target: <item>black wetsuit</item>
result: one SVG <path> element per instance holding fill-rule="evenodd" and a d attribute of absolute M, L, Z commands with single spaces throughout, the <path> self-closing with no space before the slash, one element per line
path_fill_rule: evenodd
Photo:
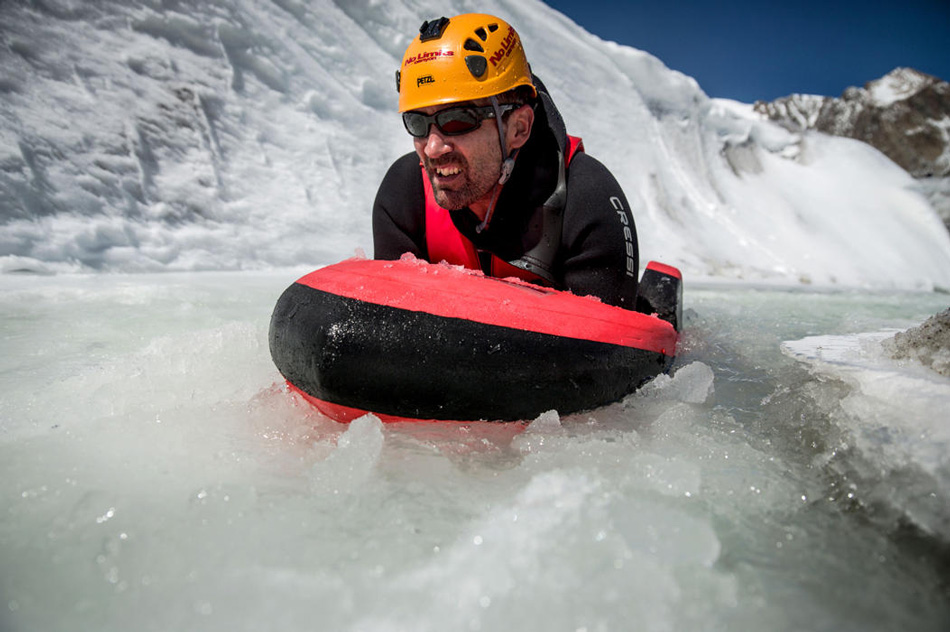
<path fill-rule="evenodd" d="M 550 265 L 554 286 L 581 295 L 594 295 L 606 303 L 634 310 L 636 303 L 638 271 L 638 247 L 632 212 L 616 179 L 599 161 L 579 151 L 569 163 L 566 172 L 566 195 L 557 248 Z M 475 230 L 480 220 L 467 208 L 450 212 L 455 227 L 481 251 L 491 253 L 507 261 L 514 261 L 530 250 L 540 239 L 537 228 L 542 206 L 556 188 L 559 169 L 558 147 L 565 147 L 566 134 L 559 114 L 547 94 L 542 94 L 531 136 L 519 153 L 511 178 L 503 187 L 489 227 L 479 234 Z M 425 195 L 419 158 L 414 152 L 398 159 L 391 167 L 380 185 L 373 208 L 374 251 L 376 259 L 397 259 L 406 252 L 428 260 L 425 231 Z"/>

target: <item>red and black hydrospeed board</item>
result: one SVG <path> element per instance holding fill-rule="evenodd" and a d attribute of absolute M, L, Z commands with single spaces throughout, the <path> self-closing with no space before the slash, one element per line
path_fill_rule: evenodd
<path fill-rule="evenodd" d="M 583 297 L 510 279 L 497 279 L 463 268 L 409 258 L 397 261 L 351 259 L 316 270 L 291 285 L 278 300 L 270 322 L 269 343 L 273 361 L 290 386 L 327 416 L 344 422 L 371 411 L 385 421 L 417 420 L 486 421 L 530 420 L 551 408 L 564 415 L 617 401 L 660 373 L 668 370 L 673 362 L 681 319 L 682 277 L 676 268 L 650 262 L 641 281 L 637 312 L 607 305 L 591 297 Z"/>

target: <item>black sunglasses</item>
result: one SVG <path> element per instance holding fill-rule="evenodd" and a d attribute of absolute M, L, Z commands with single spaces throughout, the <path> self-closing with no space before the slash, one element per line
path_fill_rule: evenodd
<path fill-rule="evenodd" d="M 440 132 L 448 136 L 454 136 L 468 133 L 478 128 L 483 120 L 495 117 L 494 109 L 490 106 L 479 107 L 473 106 L 459 106 L 441 110 L 431 115 L 411 111 L 402 113 L 404 126 L 410 135 L 417 138 L 424 138 L 429 135 L 430 125 L 434 123 Z M 502 114 L 520 107 L 516 104 L 502 104 L 499 108 Z"/>

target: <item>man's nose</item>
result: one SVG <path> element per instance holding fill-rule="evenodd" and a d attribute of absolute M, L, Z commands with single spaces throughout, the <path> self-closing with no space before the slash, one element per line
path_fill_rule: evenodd
<path fill-rule="evenodd" d="M 435 158 L 445 154 L 452 150 L 452 146 L 433 124 L 430 128 L 428 136 L 425 138 L 424 151 L 427 156 L 431 158 Z"/>

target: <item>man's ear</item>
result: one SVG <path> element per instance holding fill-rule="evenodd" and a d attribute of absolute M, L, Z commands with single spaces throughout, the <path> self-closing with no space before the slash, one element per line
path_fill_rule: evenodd
<path fill-rule="evenodd" d="M 506 140 L 509 150 L 518 149 L 524 145 L 530 136 L 535 117 L 534 109 L 529 106 L 522 106 L 516 110 L 512 111 L 508 118 L 506 133 Z"/>

